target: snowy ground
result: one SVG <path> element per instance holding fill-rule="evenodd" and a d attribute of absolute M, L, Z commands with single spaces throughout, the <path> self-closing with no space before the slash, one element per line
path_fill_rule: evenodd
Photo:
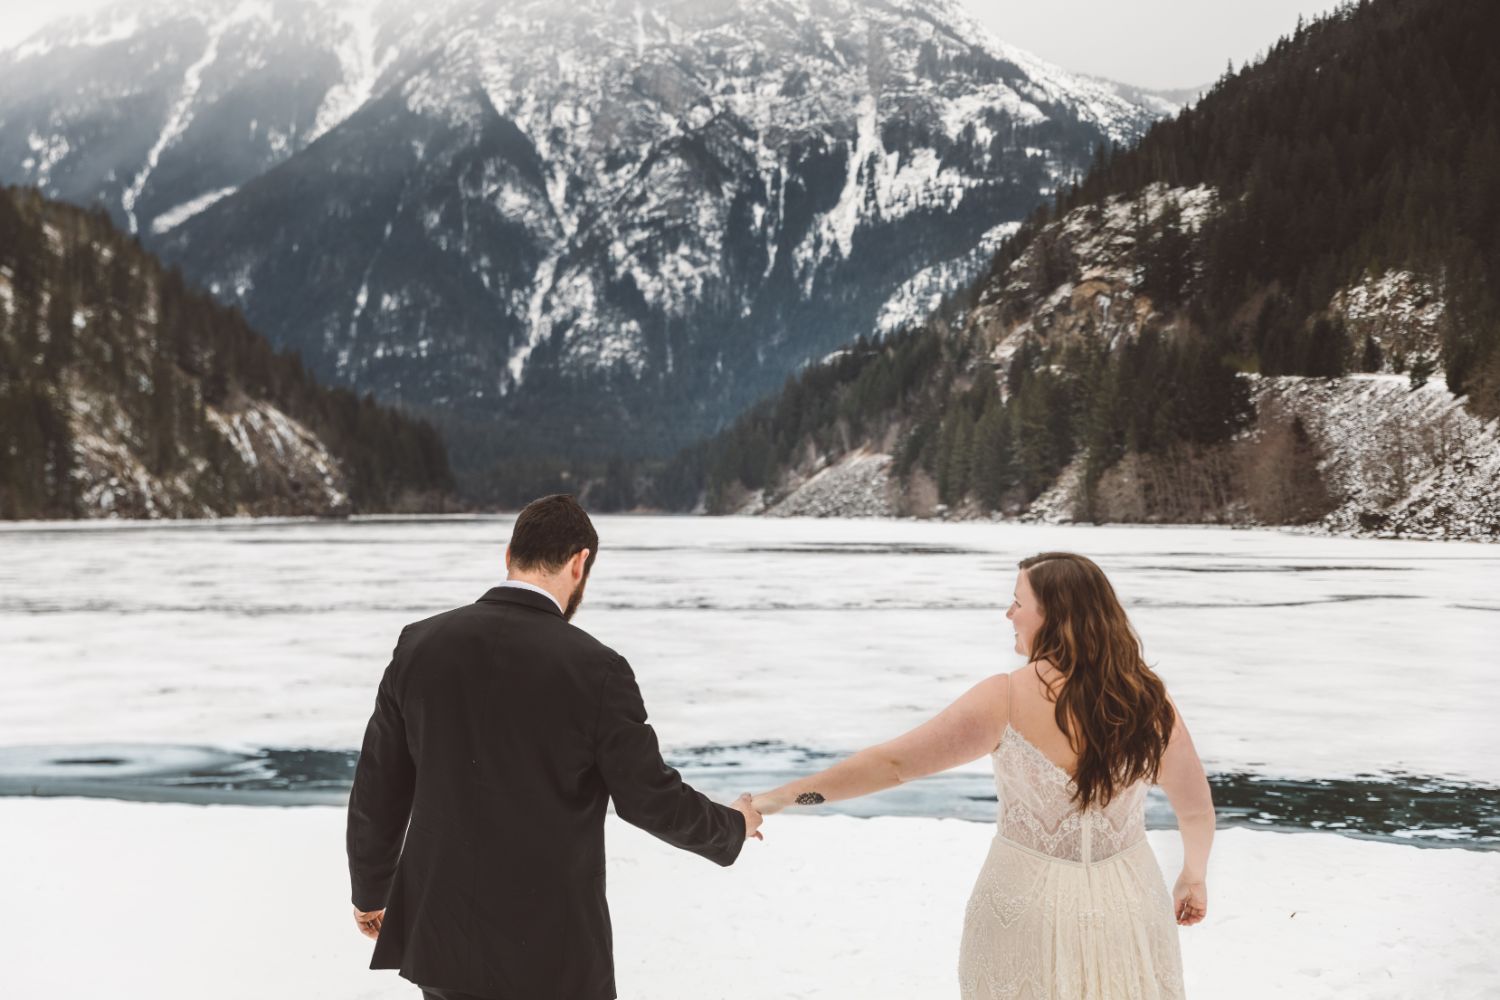
<path fill-rule="evenodd" d="M 72 799 L 0 799 L 3 839 L 0 994 L 10 1000 L 66 1000 L 105 997 L 160 1000 L 307 998 L 322 1000 L 416 999 L 417 991 L 393 972 L 367 970 L 371 943 L 356 932 L 350 919 L 341 809 L 163 805 Z M 608 830 L 609 890 L 615 925 L 617 976 L 621 1000 L 764 1000 L 768 998 L 952 1000 L 962 910 L 994 828 L 959 820 L 782 816 L 768 818 L 765 843 L 749 842 L 735 867 L 724 869 L 673 849 L 610 816 Z M 1190 996 L 1215 1000 L 1489 998 L 1500 992 L 1500 958 L 1492 943 L 1500 932 L 1500 853 L 1406 848 L 1317 833 L 1285 834 L 1238 829 L 1219 832 L 1210 868 L 1210 914 L 1203 924 L 1180 930 Z M 1177 834 L 1159 830 L 1149 834 L 1170 884 L 1181 858 Z"/>
<path fill-rule="evenodd" d="M 1290 778 L 1404 774 L 1500 785 L 1500 729 L 1492 721 L 1500 695 L 1500 547 L 1483 544 L 1332 538 L 1259 530 L 863 521 L 601 517 L 601 553 L 576 623 L 627 655 L 639 675 L 653 721 L 669 751 L 750 745 L 844 753 L 917 725 L 984 675 L 1018 665 L 1005 617 L 1017 559 L 1043 549 L 1064 548 L 1091 554 L 1107 569 L 1188 721 L 1208 768 Z M 138 741 L 234 747 L 358 747 L 376 684 L 402 624 L 477 598 L 499 578 L 509 519 L 268 523 L 28 525 L 0 528 L 0 745 Z"/>
<path fill-rule="evenodd" d="M 982 676 L 1017 665 L 1004 615 L 1018 558 L 1047 548 L 1085 551 L 1105 565 L 1189 722 L 1209 770 L 1278 779 L 1387 776 L 1412 788 L 1435 776 L 1492 788 L 1500 783 L 1500 730 L 1492 724 L 1500 688 L 1500 550 L 1491 545 L 1336 538 L 1218 529 L 739 519 L 597 518 L 603 548 L 578 623 L 631 658 L 667 752 L 685 760 L 734 759 L 748 773 L 854 749 L 916 725 Z M 357 748 L 390 647 L 403 623 L 475 599 L 499 578 L 508 518 L 0 527 L 0 746 L 12 764 L 80 742 L 160 744 L 144 760 L 216 760 L 233 748 Z M 0 797 L 0 998 L 415 998 L 393 974 L 367 971 L 369 947 L 349 921 L 342 810 Z M 730 871 L 672 850 L 610 818 L 610 874 L 621 998 L 951 998 L 961 912 L 994 826 L 947 818 L 778 816 Z M 1222 829 L 1215 843 L 1209 920 L 1181 933 L 1193 997 L 1477 998 L 1500 995 L 1494 939 L 1500 928 L 1500 852 L 1381 844 L 1333 834 Z M 1150 833 L 1170 882 L 1179 860 L 1176 832 Z"/>

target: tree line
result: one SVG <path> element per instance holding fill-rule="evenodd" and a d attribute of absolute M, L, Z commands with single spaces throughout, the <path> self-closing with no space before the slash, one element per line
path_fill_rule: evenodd
<path fill-rule="evenodd" d="M 1500 415 L 1500 170 L 1500 61 L 1493 57 L 1492 39 L 1500 36 L 1500 5 L 1449 3 L 1438 0 L 1363 0 L 1342 6 L 1276 42 L 1262 62 L 1225 75 L 1200 102 L 1153 126 L 1135 147 L 1100 146 L 1088 173 L 1031 216 L 1022 235 L 994 260 L 990 277 L 997 277 L 1047 223 L 1077 208 L 1099 204 L 1112 195 L 1136 196 L 1150 183 L 1186 188 L 1206 184 L 1218 191 L 1217 208 L 1204 223 L 1195 259 L 1149 291 L 1168 304 L 1191 305 L 1201 325 L 1231 332 L 1230 350 L 1240 367 L 1268 374 L 1334 375 L 1380 365 L 1378 347 L 1368 342 L 1350 343 L 1328 308 L 1332 295 L 1367 275 L 1407 268 L 1432 280 L 1446 304 L 1439 359 L 1450 389 L 1484 417 Z M 1181 265 L 1189 251 L 1177 218 L 1167 217 L 1152 252 Z"/>
<path fill-rule="evenodd" d="M 1500 175 L 1500 60 L 1493 59 L 1488 41 L 1500 36 L 1500 5 L 1417 0 L 1364 0 L 1344 5 L 1278 41 L 1261 62 L 1224 75 L 1198 103 L 1155 125 L 1132 149 L 1100 144 L 1088 173 L 1036 209 L 958 301 L 964 311 L 996 303 L 1004 320 L 1017 323 L 1036 302 L 1006 297 L 1011 265 L 1029 255 L 1040 289 L 1071 281 L 1077 265 L 1050 225 L 1074 210 L 1101 207 L 1114 195 L 1138 199 L 1148 185 L 1215 188 L 1215 207 L 1192 232 L 1175 205 L 1139 223 L 1134 234 L 1138 289 L 1167 321 L 1112 349 L 1089 339 L 1060 346 L 1029 337 L 996 372 L 981 333 L 932 321 L 884 343 L 862 342 L 829 364 L 808 369 L 717 437 L 687 451 L 651 478 L 646 502 L 729 510 L 797 464 L 809 448 L 834 456 L 865 427 L 898 429 L 893 470 L 907 480 L 918 471 L 931 477 L 941 503 L 1005 509 L 1033 501 L 1070 461 L 1082 456 L 1083 504 L 1090 509 L 1104 473 L 1128 455 L 1162 463 L 1182 455 L 1204 455 L 1245 429 L 1253 415 L 1243 372 L 1333 377 L 1382 365 L 1381 349 L 1368 339 L 1355 343 L 1329 302 L 1337 291 L 1370 275 L 1404 267 L 1434 282 L 1445 304 L 1439 358 L 1403 360 L 1416 385 L 1440 363 L 1451 390 L 1482 416 L 1500 415 Z M 1290 422 L 1281 437 L 1299 478 L 1308 468 L 1306 430 Z"/>
<path fill-rule="evenodd" d="M 183 477 L 206 508 L 231 514 L 239 501 L 267 488 L 208 417 L 210 410 L 232 409 L 245 398 L 267 401 L 310 429 L 339 461 L 354 510 L 385 510 L 418 496 L 445 496 L 452 488 L 446 450 L 431 425 L 345 389 L 318 386 L 295 353 L 279 352 L 250 328 L 237 310 L 219 305 L 115 228 L 102 208 L 85 210 L 49 201 L 33 188 L 0 187 L 0 518 L 80 517 L 81 473 L 76 464 L 72 407 L 103 401 L 114 408 L 131 450 L 154 478 Z"/>

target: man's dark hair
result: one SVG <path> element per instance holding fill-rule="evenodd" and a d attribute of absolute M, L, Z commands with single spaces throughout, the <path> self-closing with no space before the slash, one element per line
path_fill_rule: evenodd
<path fill-rule="evenodd" d="M 537 499 L 528 504 L 517 517 L 509 544 L 512 568 L 524 571 L 539 570 L 553 573 L 584 548 L 590 550 L 583 569 L 586 577 L 598 554 L 598 537 L 588 515 L 571 494 L 554 494 Z"/>

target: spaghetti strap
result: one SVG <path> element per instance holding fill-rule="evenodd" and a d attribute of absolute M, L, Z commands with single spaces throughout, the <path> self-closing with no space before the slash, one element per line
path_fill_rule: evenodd
<path fill-rule="evenodd" d="M 1005 694 L 1003 716 L 1001 727 L 1001 736 L 992 750 L 992 754 L 999 750 L 1004 734 L 1005 729 L 1010 725 L 1012 702 L 1012 679 L 1008 673 L 1003 675 L 1006 689 Z"/>

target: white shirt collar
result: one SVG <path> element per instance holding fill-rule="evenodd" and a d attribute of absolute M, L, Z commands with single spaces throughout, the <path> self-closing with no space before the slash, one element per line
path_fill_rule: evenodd
<path fill-rule="evenodd" d="M 532 591 L 546 596 L 555 604 L 560 612 L 564 611 L 563 607 L 554 595 L 539 586 L 520 580 L 507 579 L 499 584 L 499 586 L 514 587 Z"/>

